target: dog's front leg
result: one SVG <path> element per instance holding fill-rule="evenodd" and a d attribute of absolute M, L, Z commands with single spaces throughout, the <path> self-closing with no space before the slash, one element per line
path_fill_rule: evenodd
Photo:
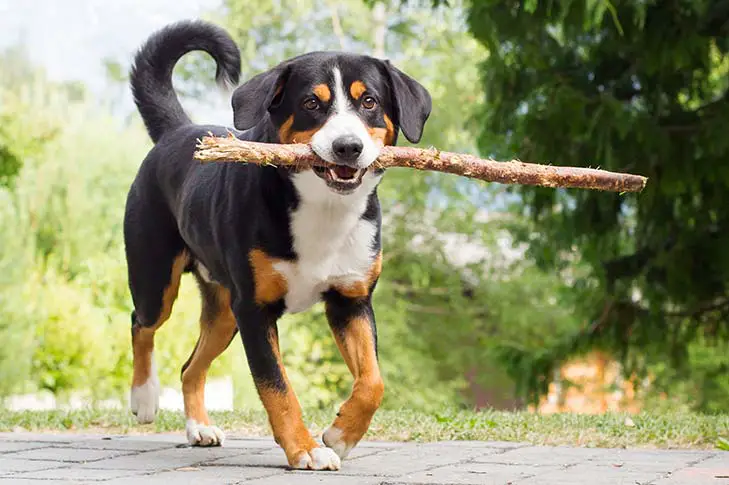
<path fill-rule="evenodd" d="M 369 296 L 356 298 L 347 297 L 336 291 L 332 290 L 325 295 L 326 309 L 328 320 L 338 346 L 355 380 L 350 398 L 341 406 L 334 423 L 324 432 L 323 441 L 338 454 L 343 460 L 365 434 L 374 414 L 379 407 L 384 393 L 384 384 L 379 370 L 377 358 L 377 337 L 375 319 Z"/>
<path fill-rule="evenodd" d="M 300 405 L 287 377 L 280 353 L 276 320 L 281 314 L 270 306 L 262 306 L 254 303 L 250 305 L 234 305 L 234 311 L 245 349 L 250 369 L 260 397 L 268 415 L 275 441 L 283 448 L 290 466 L 297 469 L 336 470 L 340 468 L 340 459 L 331 449 L 319 446 L 312 437 L 303 421 Z"/>

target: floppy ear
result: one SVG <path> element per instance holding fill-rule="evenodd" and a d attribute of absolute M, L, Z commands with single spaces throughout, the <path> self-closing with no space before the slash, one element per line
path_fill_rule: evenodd
<path fill-rule="evenodd" d="M 392 65 L 389 61 L 385 60 L 384 64 L 390 77 L 391 85 L 392 101 L 397 113 L 397 123 L 405 136 L 411 143 L 416 143 L 421 139 L 424 125 L 430 114 L 432 105 L 431 98 L 427 90 L 419 83 Z"/>
<path fill-rule="evenodd" d="M 251 128 L 263 119 L 269 109 L 279 101 L 288 72 L 288 66 L 280 65 L 271 70 L 258 74 L 236 89 L 233 94 L 231 102 L 234 116 L 234 127 L 239 130 L 246 130 Z"/>

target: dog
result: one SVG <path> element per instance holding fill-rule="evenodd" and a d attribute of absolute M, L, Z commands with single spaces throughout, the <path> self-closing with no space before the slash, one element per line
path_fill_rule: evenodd
<path fill-rule="evenodd" d="M 396 144 L 400 130 L 410 142 L 418 142 L 431 110 L 431 96 L 423 86 L 385 60 L 338 52 L 312 52 L 285 61 L 238 86 L 231 96 L 235 128 L 193 124 L 178 100 L 171 81 L 173 67 L 184 54 L 198 50 L 208 52 L 217 63 L 216 80 L 233 87 L 240 77 L 240 51 L 224 29 L 203 21 L 185 21 L 168 26 L 153 34 L 137 52 L 129 79 L 136 104 L 154 145 L 143 161 L 129 191 L 125 208 L 124 235 L 129 284 L 133 302 L 132 323 L 133 376 L 129 405 L 140 423 L 153 422 L 158 406 L 159 383 L 153 354 L 155 333 L 169 318 L 183 272 L 192 272 L 198 284 L 202 301 L 199 338 L 181 373 L 187 439 L 192 446 L 221 446 L 225 434 L 210 422 L 204 403 L 204 388 L 209 364 L 240 334 L 257 391 L 267 413 L 275 441 L 281 446 L 292 469 L 336 469 L 365 433 L 383 397 L 384 385 L 378 366 L 376 322 L 371 298 L 382 269 L 381 212 L 376 189 L 385 171 L 372 168 L 382 146 Z M 333 336 L 354 379 L 353 390 L 322 437 L 324 447 L 316 443 L 303 422 L 300 405 L 286 375 L 279 351 L 277 321 L 285 312 L 302 312 L 322 300 Z M 321 158 L 332 164 L 327 168 L 303 169 L 232 163 L 200 163 L 193 158 L 197 140 L 209 133 L 252 141 L 275 143 L 308 143 Z"/>

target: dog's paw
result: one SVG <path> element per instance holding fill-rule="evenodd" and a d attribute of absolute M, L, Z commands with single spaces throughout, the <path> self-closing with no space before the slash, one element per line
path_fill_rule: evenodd
<path fill-rule="evenodd" d="M 151 375 L 145 384 L 140 386 L 132 387 L 130 397 L 130 406 L 132 413 L 136 415 L 138 422 L 142 424 L 152 423 L 155 419 L 156 414 L 158 410 L 159 396 L 160 385 L 156 375 Z"/>
<path fill-rule="evenodd" d="M 302 452 L 292 466 L 294 469 L 320 470 L 339 470 L 341 466 L 341 462 L 339 457 L 332 449 L 323 447 L 318 447 L 306 452 Z"/>
<path fill-rule="evenodd" d="M 186 433 L 188 441 L 192 446 L 210 447 L 217 446 L 223 446 L 225 435 L 221 429 L 215 426 L 209 425 L 203 425 L 191 419 L 186 422 Z"/>
<path fill-rule="evenodd" d="M 333 450 L 337 454 L 340 459 L 344 460 L 357 443 L 355 442 L 349 443 L 344 440 L 344 434 L 342 430 L 334 426 L 330 426 L 323 434 L 322 439 L 325 445 Z"/>

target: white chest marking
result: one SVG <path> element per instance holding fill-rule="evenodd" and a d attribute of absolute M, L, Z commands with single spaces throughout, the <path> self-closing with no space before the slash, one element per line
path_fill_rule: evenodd
<path fill-rule="evenodd" d="M 368 197 L 380 179 L 370 172 L 365 175 L 361 186 L 352 194 L 340 195 L 330 190 L 321 179 L 309 169 L 292 177 L 300 199 L 299 207 L 291 215 L 291 230 L 293 237 L 293 247 L 298 256 L 295 262 L 277 262 L 275 268 L 286 278 L 288 291 L 285 297 L 286 310 L 291 313 L 304 311 L 320 300 L 321 293 L 336 285 L 345 286 L 365 279 L 376 255 L 373 248 L 376 227 L 372 222 L 360 219 L 366 208 Z"/>

